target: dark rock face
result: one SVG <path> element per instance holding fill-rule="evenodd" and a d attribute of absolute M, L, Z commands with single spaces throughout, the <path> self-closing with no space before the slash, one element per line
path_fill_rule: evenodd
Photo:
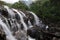
<path fill-rule="evenodd" d="M 39 32 L 37 27 L 33 27 L 27 30 L 27 34 L 31 36 L 29 37 L 35 38 L 37 40 L 41 40 L 40 37 L 40 32 Z"/>
<path fill-rule="evenodd" d="M 4 31 L 0 28 L 0 40 L 6 40 L 6 36 Z"/>
<path fill-rule="evenodd" d="M 27 34 L 31 37 L 37 39 L 35 40 L 60 40 L 60 36 L 54 34 L 56 34 L 56 31 L 53 31 L 56 29 L 52 28 L 49 28 L 49 30 L 40 30 L 40 27 L 39 29 L 36 25 L 36 27 L 33 27 L 27 30 Z M 55 36 L 55 39 L 54 38 Z"/>
<path fill-rule="evenodd" d="M 2 10 L 2 15 L 5 15 L 3 16 L 8 17 L 8 12 L 6 10 Z"/>
<path fill-rule="evenodd" d="M 18 14 L 15 14 L 15 18 L 18 20 L 20 20 L 20 18 Z"/>
<path fill-rule="evenodd" d="M 7 11 L 3 6 L 1 7 L 0 8 L 0 14 L 4 16 L 4 17 L 8 17 L 9 16 Z"/>
<path fill-rule="evenodd" d="M 35 31 L 37 30 L 27 30 L 29 31 L 28 34 L 29 36 L 30 34 L 30 37 L 40 40 L 40 37 L 39 32 Z"/>

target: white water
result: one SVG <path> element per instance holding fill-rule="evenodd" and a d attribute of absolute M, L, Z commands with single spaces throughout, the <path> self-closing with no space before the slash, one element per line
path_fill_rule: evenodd
<path fill-rule="evenodd" d="M 16 22 L 16 24 L 18 28 L 18 30 L 20 30 L 20 26 L 22 26 Z"/>
<path fill-rule="evenodd" d="M 33 27 L 29 19 L 28 22 L 29 28 Z M 25 17 L 26 17 L 25 12 L 24 14 L 21 10 L 20 13 Z"/>
<path fill-rule="evenodd" d="M 4 6 L 4 8 L 6 8 L 9 14 L 9 17 L 10 15 L 12 19 L 14 17 L 12 16 L 15 16 L 15 14 L 8 6 Z"/>
<path fill-rule="evenodd" d="M 28 22 L 29 28 L 32 28 L 33 26 L 30 21 L 29 19 Z"/>
<path fill-rule="evenodd" d="M 8 27 L 10 30 L 10 27 L 7 20 L 4 16 L 2 16 L 5 20 Z"/>
<path fill-rule="evenodd" d="M 17 11 L 19 10 L 13 9 L 13 11 L 17 12 L 20 17 L 21 21 L 22 25 L 23 23 L 24 29 L 25 30 L 27 30 L 27 26 L 24 21 L 23 16 L 21 15 L 22 14 Z"/>
<path fill-rule="evenodd" d="M 35 24 L 38 25 L 41 23 L 38 21 L 40 21 L 38 17 L 35 13 L 28 11 L 30 13 L 34 16 Z"/>
<path fill-rule="evenodd" d="M 26 16 L 21 10 L 20 12 L 25 18 Z"/>
<path fill-rule="evenodd" d="M 29 19 L 28 22 L 29 28 L 33 27 L 33 26 L 30 21 Z M 25 12 L 24 14 L 21 10 L 20 13 L 24 16 L 22 17 L 26 17 Z M 28 35 L 28 40 L 36 40 L 34 39 L 29 36 Z"/>
<path fill-rule="evenodd" d="M 8 22 L 6 18 L 4 18 L 6 21 L 6 23 L 9 29 L 10 29 L 9 23 Z"/>
<path fill-rule="evenodd" d="M 33 27 L 29 19 L 28 22 L 29 28 Z M 28 35 L 28 40 L 36 40 L 34 39 L 29 36 Z M 26 17 L 25 12 L 24 14 L 21 10 L 20 13 L 25 17 Z"/>
<path fill-rule="evenodd" d="M 4 24 L 0 18 L 0 24 L 2 27 L 6 35 L 7 40 L 16 40 L 9 29 L 8 28 L 5 23 Z"/>
<path fill-rule="evenodd" d="M 49 28 L 47 24 L 46 29 L 47 30 Z"/>
<path fill-rule="evenodd" d="M 29 36 L 28 35 L 28 40 L 36 40 L 34 39 Z"/>

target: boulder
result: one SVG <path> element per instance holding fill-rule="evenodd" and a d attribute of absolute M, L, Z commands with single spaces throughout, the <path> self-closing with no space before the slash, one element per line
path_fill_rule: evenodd
<path fill-rule="evenodd" d="M 6 40 L 6 36 L 4 31 L 1 29 L 0 30 L 0 40 Z"/>

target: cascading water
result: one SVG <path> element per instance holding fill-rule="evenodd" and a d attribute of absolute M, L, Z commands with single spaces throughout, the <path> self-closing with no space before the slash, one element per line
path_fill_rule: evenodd
<path fill-rule="evenodd" d="M 13 18 L 14 15 L 15 17 L 15 14 L 9 7 L 4 5 L 4 8 L 6 8 L 8 12 L 10 17 Z"/>
<path fill-rule="evenodd" d="M 16 40 L 9 29 L 8 28 L 4 22 L 2 22 L 1 18 L 0 20 L 0 24 L 2 27 L 6 35 L 7 40 Z"/>
<path fill-rule="evenodd" d="M 37 18 L 37 14 L 36 16 L 35 13 L 28 11 L 30 13 L 34 16 L 35 24 L 36 25 L 40 25 L 40 22 L 38 21 L 40 21 L 38 17 Z"/>
<path fill-rule="evenodd" d="M 8 27 L 10 30 L 10 25 L 8 23 L 7 19 L 3 16 L 2 16 L 5 20 Z M 0 14 L 0 16 L 1 16 L 1 15 Z"/>
<path fill-rule="evenodd" d="M 29 19 L 28 22 L 29 28 L 33 27 L 33 26 L 30 21 Z"/>
<path fill-rule="evenodd" d="M 21 22 L 23 25 L 25 30 L 27 30 L 27 26 L 24 21 L 23 18 L 24 17 L 20 14 L 22 13 L 20 13 L 15 9 L 12 10 L 16 12 L 18 12 L 16 13 L 20 16 Z"/>
<path fill-rule="evenodd" d="M 5 23 L 2 21 L 2 19 L 0 19 L 0 25 L 2 25 L 2 27 L 6 35 L 7 38 L 7 40 L 18 40 L 19 39 L 19 40 L 22 40 L 23 39 L 23 40 L 27 40 L 28 37 L 28 40 L 36 40 L 30 37 L 29 35 L 27 36 L 27 30 L 34 27 L 36 25 L 41 27 L 44 27 L 44 24 L 42 24 L 42 21 L 39 20 L 38 16 L 35 13 L 28 11 L 28 13 L 32 14 L 32 16 L 34 16 L 34 20 L 33 21 L 34 21 L 34 25 L 33 22 L 29 19 L 30 15 L 28 14 L 27 16 L 25 13 L 22 12 L 23 12 L 15 9 L 11 9 L 8 6 L 4 6 L 5 9 L 7 9 L 8 12 L 8 15 L 9 17 L 7 18 L 7 17 L 4 17 L 4 15 L 1 14 L 3 16 L 3 18 L 7 22 Z M 23 30 L 21 30 L 21 27 L 24 27 L 24 29 Z M 48 28 L 48 26 L 46 26 L 46 30 Z M 16 18 L 17 16 L 19 16 L 19 18 Z M 19 14 L 16 16 L 16 14 Z M 27 23 L 25 22 L 27 20 Z M 23 26 L 21 26 L 22 24 Z M 21 38 L 24 37 L 24 38 Z M 26 18 L 26 20 L 25 19 Z M 12 34 L 14 34 L 12 35 Z M 19 34 L 17 35 L 17 34 Z M 23 34 L 21 35 L 21 34 Z M 23 36 L 23 35 L 25 35 Z M 33 17 L 32 18 L 33 18 Z M 20 32 L 21 31 L 21 32 Z M 14 36 L 13 36 L 14 35 Z"/>
<path fill-rule="evenodd" d="M 29 28 L 33 27 L 29 19 L 28 22 Z M 28 35 L 28 40 L 36 40 L 34 39 L 29 36 Z M 25 12 L 24 14 L 21 10 L 20 13 L 25 17 L 26 17 Z"/>
<path fill-rule="evenodd" d="M 33 27 L 29 19 L 28 22 L 29 28 Z M 25 12 L 24 14 L 21 10 L 20 13 L 25 17 L 26 17 Z"/>
<path fill-rule="evenodd" d="M 26 16 L 22 11 L 19 11 L 25 18 Z"/>
<path fill-rule="evenodd" d="M 44 25 L 40 19 L 39 21 L 39 17 L 34 13 L 30 11 L 26 11 L 30 13 L 34 16 L 34 21 L 35 19 L 34 24 L 35 25 L 40 26 L 40 28 L 44 28 L 44 26 L 47 30 L 48 26 L 45 26 L 45 23 Z"/>

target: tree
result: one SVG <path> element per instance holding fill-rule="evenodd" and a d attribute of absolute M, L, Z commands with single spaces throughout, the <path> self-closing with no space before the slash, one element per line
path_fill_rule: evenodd
<path fill-rule="evenodd" d="M 50 1 L 45 1 L 42 5 L 41 1 L 36 1 L 35 3 L 31 4 L 31 9 L 29 10 L 31 10 L 37 14 L 41 19 L 49 23 L 56 23 L 60 22 L 60 2 L 57 0 L 48 0 Z"/>
<path fill-rule="evenodd" d="M 0 5 L 4 5 L 6 3 L 4 1 L 0 1 Z"/>
<path fill-rule="evenodd" d="M 28 10 L 28 7 L 20 1 L 15 3 L 10 7 L 18 9 Z"/>

